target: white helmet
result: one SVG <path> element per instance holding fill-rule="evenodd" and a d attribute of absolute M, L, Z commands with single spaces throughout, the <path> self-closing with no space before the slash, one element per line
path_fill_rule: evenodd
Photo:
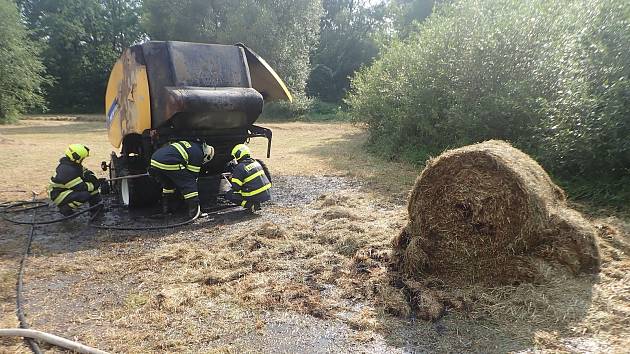
<path fill-rule="evenodd" d="M 214 147 L 203 142 L 202 145 L 203 154 L 204 154 L 203 160 L 203 164 L 205 164 L 212 160 L 214 156 L 215 152 Z"/>

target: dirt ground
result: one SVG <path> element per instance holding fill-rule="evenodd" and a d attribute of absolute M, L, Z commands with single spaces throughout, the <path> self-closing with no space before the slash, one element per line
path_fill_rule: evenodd
<path fill-rule="evenodd" d="M 274 202 L 256 216 L 239 212 L 214 216 L 178 230 L 145 232 L 98 231 L 86 227 L 86 218 L 36 228 L 32 255 L 28 260 L 25 278 L 26 313 L 32 327 L 113 352 L 519 352 L 626 352 L 630 341 L 630 224 L 624 216 L 597 216 L 603 265 L 599 276 L 557 277 L 550 268 L 549 282 L 488 289 L 449 289 L 441 283 L 431 286 L 459 294 L 462 301 L 433 322 L 423 321 L 407 303 L 406 293 L 388 269 L 390 242 L 405 223 L 407 194 L 420 170 L 409 165 L 381 161 L 363 152 L 364 134 L 360 128 L 338 123 L 268 123 L 274 134 L 272 157 L 267 162 L 274 179 Z M 31 199 L 31 191 L 42 192 L 64 147 L 73 141 L 87 144 L 92 150 L 86 165 L 104 177 L 98 166 L 112 152 L 102 122 L 27 120 L 18 125 L 0 126 L 0 171 L 0 201 Z M 0 221 L 0 328 L 15 327 L 15 282 L 19 261 L 27 239 L 28 228 Z M 0 340 L 0 352 L 29 352 L 21 340 L 5 339 Z M 128 211 L 116 207 L 113 198 L 106 199 L 110 206 L 105 221 L 129 217 Z M 254 154 L 263 157 L 266 144 L 263 139 L 252 143 Z M 53 210 L 37 211 L 40 218 L 53 217 Z M 44 347 L 49 352 L 60 352 L 57 348 Z"/>

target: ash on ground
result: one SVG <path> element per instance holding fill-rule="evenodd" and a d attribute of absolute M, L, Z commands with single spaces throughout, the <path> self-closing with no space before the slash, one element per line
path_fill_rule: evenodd
<path fill-rule="evenodd" d="M 357 181 L 346 177 L 334 176 L 274 176 L 272 192 L 272 203 L 278 206 L 285 207 L 297 206 L 310 203 L 323 194 L 329 194 L 348 189 L 355 189 L 361 184 Z"/>

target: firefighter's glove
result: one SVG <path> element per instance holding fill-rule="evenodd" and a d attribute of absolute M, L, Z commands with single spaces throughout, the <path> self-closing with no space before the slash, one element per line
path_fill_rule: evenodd
<path fill-rule="evenodd" d="M 99 180 L 98 178 L 98 184 L 100 188 L 101 194 L 109 194 L 110 190 L 110 186 L 108 181 L 104 178 L 100 178 Z"/>
<path fill-rule="evenodd" d="M 236 160 L 231 160 L 226 164 L 225 171 L 226 172 L 232 173 L 234 169 L 237 166 L 238 162 L 237 164 Z"/>
<path fill-rule="evenodd" d="M 99 184 L 99 180 L 95 175 L 94 173 L 88 170 L 84 174 L 84 180 L 93 184 L 93 185 L 97 185 Z"/>

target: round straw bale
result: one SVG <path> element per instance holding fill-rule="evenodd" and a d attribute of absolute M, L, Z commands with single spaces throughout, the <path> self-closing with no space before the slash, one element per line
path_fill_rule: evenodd
<path fill-rule="evenodd" d="M 535 268 L 529 257 L 536 254 L 541 255 L 544 248 L 548 257 L 562 255 L 557 261 L 570 265 L 571 269 L 578 271 L 597 269 L 597 247 L 594 241 L 595 230 L 578 212 L 568 209 L 564 192 L 553 183 L 542 167 L 527 155 L 503 141 L 488 141 L 482 143 L 448 151 L 429 161 L 416 182 L 408 203 L 409 223 L 394 241 L 394 262 L 407 274 L 431 273 L 456 281 L 471 283 L 483 282 L 496 283 L 510 283 L 535 280 L 537 276 Z"/>

